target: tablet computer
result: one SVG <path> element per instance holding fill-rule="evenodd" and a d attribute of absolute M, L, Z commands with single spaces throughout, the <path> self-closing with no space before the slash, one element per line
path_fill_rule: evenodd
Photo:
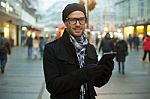
<path fill-rule="evenodd" d="M 104 54 L 99 61 L 98 64 L 101 64 L 105 62 L 106 61 L 108 61 L 113 60 L 116 55 L 116 52 L 112 52 L 108 53 L 104 53 Z"/>

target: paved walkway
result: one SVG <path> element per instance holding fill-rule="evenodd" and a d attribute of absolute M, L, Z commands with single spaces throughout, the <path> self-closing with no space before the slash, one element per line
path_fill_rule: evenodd
<path fill-rule="evenodd" d="M 6 68 L 5 74 L 0 74 L 0 99 L 49 99 L 49 93 L 46 91 L 45 86 L 43 72 L 42 64 L 42 60 L 28 60 L 26 55 L 27 49 L 23 47 L 17 47 L 12 49 L 12 53 L 8 58 L 8 62 Z M 149 84 L 150 80 L 150 64 L 148 61 L 142 63 L 141 59 L 143 54 L 142 50 L 138 50 L 140 51 L 135 51 L 131 52 L 127 58 L 125 75 L 118 74 L 118 68 L 116 63 L 115 62 L 115 67 L 113 73 L 113 74 L 108 84 L 100 88 L 96 88 L 97 93 L 98 95 L 96 99 L 150 99 L 150 88 Z"/>
<path fill-rule="evenodd" d="M 8 57 L 8 61 L 5 72 L 6 73 L 2 74 L 0 72 L 0 99 L 40 99 L 40 94 L 42 90 L 41 90 L 44 84 L 44 79 L 42 67 L 42 60 L 28 60 L 27 57 L 27 49 L 24 47 L 17 47 L 12 49 L 12 54 Z"/>
<path fill-rule="evenodd" d="M 150 84 L 149 86 L 150 78 L 150 64 L 147 58 L 146 62 L 141 61 L 143 55 L 143 51 L 142 50 L 136 51 L 130 52 L 125 65 L 125 75 L 118 74 L 118 67 L 116 62 L 115 64 L 115 68 L 113 72 L 113 74 L 108 84 L 107 83 L 104 87 L 97 89 L 99 88 L 96 88 L 98 96 L 97 95 L 97 99 L 150 99 Z"/>

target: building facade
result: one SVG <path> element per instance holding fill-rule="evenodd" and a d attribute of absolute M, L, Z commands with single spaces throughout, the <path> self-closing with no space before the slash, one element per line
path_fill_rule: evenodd
<path fill-rule="evenodd" d="M 149 6 L 150 4 L 150 0 L 116 0 L 114 5 L 115 13 L 115 24 L 117 28 L 121 29 L 124 34 L 125 37 L 127 38 L 130 33 L 132 36 L 137 35 L 142 41 L 142 39 L 145 35 L 150 33 L 150 10 Z"/>
<path fill-rule="evenodd" d="M 20 45 L 21 43 L 21 36 L 22 36 L 24 32 L 22 32 L 22 27 L 29 27 L 26 29 L 28 29 L 36 24 L 36 13 L 35 15 L 36 9 L 34 9 L 31 5 L 33 4 L 30 4 L 29 0 L 0 0 L 0 31 L 3 32 L 4 32 L 4 36 L 8 39 L 13 39 L 13 45 L 16 46 Z"/>

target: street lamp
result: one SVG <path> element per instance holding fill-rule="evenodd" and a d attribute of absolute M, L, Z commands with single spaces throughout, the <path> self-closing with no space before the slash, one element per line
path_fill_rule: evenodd
<path fill-rule="evenodd" d="M 95 8 L 96 2 L 95 0 L 87 0 L 86 6 L 87 10 L 87 29 L 89 29 L 89 11 L 91 11 Z M 85 4 L 83 0 L 81 0 L 78 2 L 82 5 L 84 5 Z"/>

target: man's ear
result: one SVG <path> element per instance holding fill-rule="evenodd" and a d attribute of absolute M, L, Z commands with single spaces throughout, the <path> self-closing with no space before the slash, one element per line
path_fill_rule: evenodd
<path fill-rule="evenodd" d="M 66 20 L 64 23 L 65 27 L 69 26 L 68 25 L 68 22 Z"/>
<path fill-rule="evenodd" d="M 67 22 L 66 20 L 64 23 L 64 24 L 66 27 L 68 23 Z"/>

